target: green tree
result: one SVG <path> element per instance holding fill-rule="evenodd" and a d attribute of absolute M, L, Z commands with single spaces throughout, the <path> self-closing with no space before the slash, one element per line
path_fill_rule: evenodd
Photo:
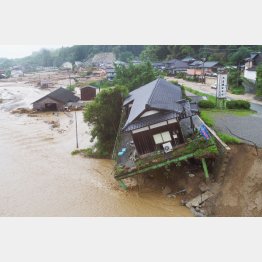
<path fill-rule="evenodd" d="M 249 56 L 250 55 L 250 51 L 248 47 L 242 46 L 235 52 L 233 53 L 229 56 L 229 62 L 234 65 L 237 65 L 243 62 L 243 60 Z"/>
<path fill-rule="evenodd" d="M 229 70 L 228 79 L 228 83 L 230 88 L 237 87 L 241 86 L 242 81 L 241 77 L 241 73 L 240 70 L 236 69 L 231 69 Z"/>
<path fill-rule="evenodd" d="M 262 98 L 262 64 L 261 64 L 257 67 L 256 72 L 257 73 L 256 80 L 256 94 L 257 96 L 261 96 Z"/>
<path fill-rule="evenodd" d="M 123 51 L 125 52 L 120 53 L 119 58 L 119 60 L 124 62 L 128 62 L 133 59 L 134 59 L 134 56 L 132 52 L 128 51 Z"/>
<path fill-rule="evenodd" d="M 147 63 L 143 63 L 136 65 L 135 65 L 131 63 L 127 66 L 120 65 L 116 66 L 116 76 L 114 80 L 114 84 L 118 85 L 122 85 L 127 87 L 129 91 L 131 91 L 150 82 L 154 80 L 158 77 L 161 76 L 161 72 L 155 70 L 149 62 L 145 62 Z"/>
<path fill-rule="evenodd" d="M 112 152 L 117 134 L 119 126 L 121 115 L 123 100 L 127 94 L 127 89 L 122 86 L 115 86 L 117 87 L 103 89 L 90 104 L 87 104 L 84 110 L 84 120 L 89 123 L 92 127 L 91 135 L 92 137 L 91 141 L 94 141 L 95 138 L 97 141 L 95 145 L 96 153 L 101 156 L 110 156 Z"/>

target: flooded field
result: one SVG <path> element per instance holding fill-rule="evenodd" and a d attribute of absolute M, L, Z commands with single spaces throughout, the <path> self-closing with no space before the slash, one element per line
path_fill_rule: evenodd
<path fill-rule="evenodd" d="M 158 192 L 154 192 L 141 194 L 135 191 L 125 192 L 119 189 L 117 182 L 113 178 L 112 174 L 113 166 L 113 161 L 82 158 L 81 156 L 72 156 L 71 152 L 76 149 L 75 124 L 74 113 L 44 113 L 31 116 L 24 114 L 11 114 L 10 111 L 18 107 L 29 107 L 33 101 L 48 93 L 48 90 L 42 90 L 20 83 L 0 83 L 0 216 L 191 216 L 190 210 L 180 205 L 180 199 L 170 199 Z M 91 144 L 88 125 L 83 122 L 82 111 L 77 112 L 79 143 L 79 147 L 84 148 Z M 58 127 L 52 128 L 51 121 L 59 123 Z"/>

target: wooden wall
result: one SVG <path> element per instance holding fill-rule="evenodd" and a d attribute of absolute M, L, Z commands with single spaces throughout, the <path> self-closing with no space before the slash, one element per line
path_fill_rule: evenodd
<path fill-rule="evenodd" d="M 153 135 L 167 131 L 169 131 L 172 138 L 172 140 L 171 144 L 174 146 L 175 145 L 175 141 L 173 140 L 172 133 L 174 131 L 178 131 L 178 137 L 179 143 L 183 143 L 183 138 L 180 127 L 178 123 L 174 123 L 164 126 L 162 126 L 157 128 L 149 129 L 149 130 L 138 133 L 132 134 L 133 140 L 136 147 L 137 151 L 140 155 L 148 153 L 161 149 L 161 145 L 156 145 L 154 141 Z"/>
<path fill-rule="evenodd" d="M 55 103 L 57 106 L 57 110 L 62 111 L 64 110 L 64 104 L 61 102 L 59 102 L 48 97 L 46 97 L 34 103 L 33 104 L 33 109 L 36 110 L 42 110 L 44 111 L 46 109 L 45 104 L 50 103 Z"/>
<path fill-rule="evenodd" d="M 86 101 L 93 100 L 96 96 L 96 89 L 91 87 L 85 87 L 80 90 L 81 96 L 81 100 Z"/>

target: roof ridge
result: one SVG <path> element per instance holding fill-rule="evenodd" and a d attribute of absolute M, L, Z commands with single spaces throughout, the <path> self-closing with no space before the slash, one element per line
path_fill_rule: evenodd
<path fill-rule="evenodd" d="M 159 77 L 155 80 L 154 81 L 158 80 L 157 81 L 155 85 L 149 98 L 146 104 L 147 105 L 149 105 L 151 100 L 152 100 L 152 97 L 155 90 L 158 85 L 159 81 L 161 78 Z"/>

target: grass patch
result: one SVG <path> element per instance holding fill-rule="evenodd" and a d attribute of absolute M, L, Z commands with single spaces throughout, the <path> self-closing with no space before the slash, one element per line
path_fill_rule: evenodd
<path fill-rule="evenodd" d="M 202 108 L 201 113 L 203 112 L 206 113 L 210 115 L 220 114 L 224 114 L 237 116 L 241 116 L 243 117 L 251 115 L 257 112 L 253 110 L 249 110 L 241 109 L 242 110 L 234 109 L 203 109 Z"/>
<path fill-rule="evenodd" d="M 242 86 L 238 86 L 240 87 L 234 87 L 230 89 L 230 92 L 233 94 L 240 95 L 245 94 L 245 88 Z"/>
<path fill-rule="evenodd" d="M 235 137 L 224 133 L 218 132 L 217 134 L 222 141 L 227 144 L 240 144 L 241 142 L 241 140 Z"/>
<path fill-rule="evenodd" d="M 210 127 L 213 127 L 215 123 L 214 116 L 212 113 L 212 111 L 206 110 L 201 110 L 200 115 L 201 118 L 206 124 L 207 125 Z"/>

